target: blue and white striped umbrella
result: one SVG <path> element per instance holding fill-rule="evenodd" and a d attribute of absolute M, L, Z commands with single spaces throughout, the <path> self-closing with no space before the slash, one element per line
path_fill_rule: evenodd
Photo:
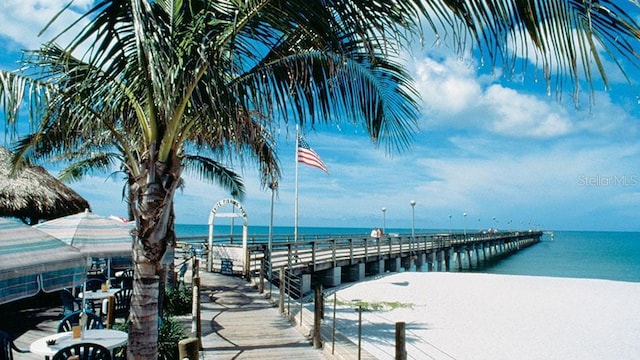
<path fill-rule="evenodd" d="M 132 237 L 131 232 L 134 227 L 134 222 L 126 222 L 116 217 L 111 216 L 107 217 L 94 214 L 88 211 L 67 216 L 41 223 L 34 227 L 49 234 L 78 249 L 81 253 L 87 257 L 100 257 L 131 256 L 132 246 Z"/>
<path fill-rule="evenodd" d="M 39 291 L 50 292 L 77 285 L 83 282 L 86 276 L 86 259 L 78 250 L 73 248 L 56 238 L 13 219 L 5 218 L 0 218 L 0 304 L 36 295 Z"/>

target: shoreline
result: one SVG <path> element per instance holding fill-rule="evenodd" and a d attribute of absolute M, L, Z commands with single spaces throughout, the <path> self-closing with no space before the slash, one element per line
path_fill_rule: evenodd
<path fill-rule="evenodd" d="M 395 303 L 401 305 L 386 311 L 363 311 L 362 348 L 381 359 L 393 359 L 395 349 L 395 322 L 405 321 L 408 358 L 463 359 L 599 359 L 607 358 L 631 359 L 640 357 L 640 307 L 636 304 L 640 296 L 640 283 L 610 280 L 474 273 L 436 272 L 426 273 L 404 272 L 358 282 L 336 290 L 338 304 L 350 304 L 338 306 L 336 323 L 338 331 L 357 343 L 357 314 L 353 306 L 353 299 L 372 304 Z"/>

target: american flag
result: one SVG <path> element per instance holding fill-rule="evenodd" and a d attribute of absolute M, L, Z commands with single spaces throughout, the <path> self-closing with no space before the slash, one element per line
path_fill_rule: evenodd
<path fill-rule="evenodd" d="M 317 153 L 312 149 L 302 136 L 298 136 L 298 162 L 303 163 L 310 166 L 316 167 L 324 171 L 328 174 L 329 173 L 328 169 Z"/>

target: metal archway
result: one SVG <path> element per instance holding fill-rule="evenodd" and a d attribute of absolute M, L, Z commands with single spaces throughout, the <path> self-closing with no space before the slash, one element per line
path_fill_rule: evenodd
<path fill-rule="evenodd" d="M 209 230 L 208 245 L 209 250 L 208 253 L 207 265 L 209 273 L 213 271 L 214 249 L 213 245 L 214 223 L 215 217 L 234 218 L 238 217 L 243 219 L 242 249 L 241 257 L 242 261 L 243 275 L 247 276 L 249 272 L 249 266 L 247 246 L 248 228 L 248 219 L 247 214 L 241 203 L 234 199 L 227 198 L 218 201 L 212 208 L 208 221 Z M 225 213 L 218 213 L 218 210 L 225 205 L 232 205 L 239 212 Z"/>

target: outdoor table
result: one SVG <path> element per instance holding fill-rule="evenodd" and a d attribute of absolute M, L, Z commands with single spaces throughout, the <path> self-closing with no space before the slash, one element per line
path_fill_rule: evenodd
<path fill-rule="evenodd" d="M 56 354 L 60 350 L 70 345 L 86 342 L 95 343 L 103 346 L 112 352 L 115 349 L 128 344 L 128 335 L 126 332 L 109 329 L 90 329 L 84 330 L 82 338 L 73 338 L 73 332 L 66 332 L 49 335 L 41 338 L 33 342 L 30 346 L 30 352 L 49 358 Z M 52 345 L 47 345 L 47 340 L 55 339 L 56 343 Z"/>
<path fill-rule="evenodd" d="M 111 288 L 104 292 L 100 290 L 92 291 L 88 291 L 78 294 L 78 297 L 81 298 L 91 301 L 100 300 L 109 298 L 109 296 L 113 295 L 118 291 L 121 289 L 113 288 Z"/>
<path fill-rule="evenodd" d="M 96 311 L 102 311 L 103 306 L 102 303 L 112 295 L 121 289 L 111 288 L 104 292 L 100 290 L 92 291 L 86 291 L 78 295 L 79 298 L 84 299 L 92 304 L 91 308 L 95 311 L 97 306 L 98 310 Z"/>

